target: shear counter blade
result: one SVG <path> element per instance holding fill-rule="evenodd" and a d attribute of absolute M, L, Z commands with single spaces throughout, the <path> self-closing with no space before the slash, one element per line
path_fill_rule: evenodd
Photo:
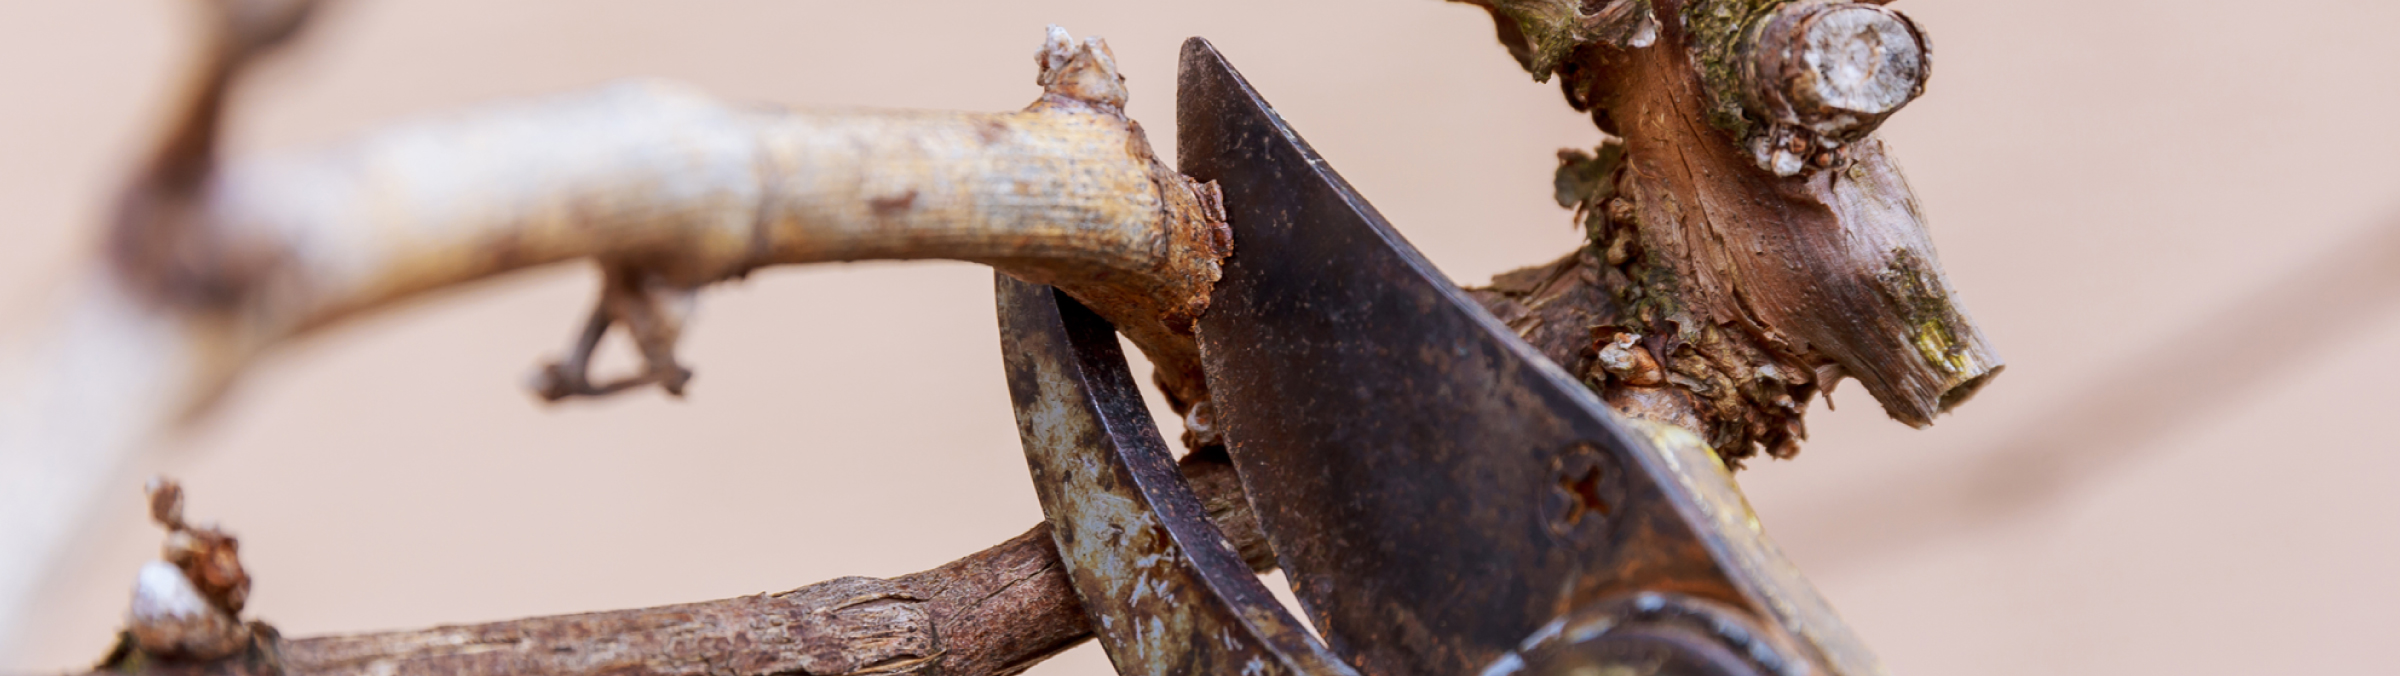
<path fill-rule="evenodd" d="M 1211 522 L 1152 423 L 1109 323 L 1050 287 L 998 277 L 998 300 L 1007 377 L 1029 466 L 1068 574 L 1118 673 L 1130 676 L 1291 674 L 1297 676 L 1352 676 L 1356 673 L 1324 651 L 1275 600 Z"/>

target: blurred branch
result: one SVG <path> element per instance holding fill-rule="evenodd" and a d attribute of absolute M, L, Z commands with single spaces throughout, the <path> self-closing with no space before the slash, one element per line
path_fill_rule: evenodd
<path fill-rule="evenodd" d="M 536 389 L 547 397 L 603 394 L 650 382 L 679 393 L 689 372 L 673 354 L 697 288 L 769 265 L 869 259 L 945 258 L 985 263 L 1016 277 L 1057 287 L 1105 315 L 1158 365 L 1158 381 L 1180 407 L 1205 398 L 1191 327 L 1230 247 L 1213 185 L 1189 181 L 1156 159 L 1140 126 L 1124 116 L 1125 89 L 1109 49 L 1095 37 L 1078 42 L 1054 26 L 1036 56 L 1041 98 L 1018 112 L 785 111 L 729 106 L 675 87 L 645 83 L 395 127 L 332 151 L 261 160 L 221 161 L 217 138 L 231 89 L 250 65 L 300 31 L 314 3 L 304 0 L 216 0 L 208 45 L 182 111 L 122 198 L 109 237 L 106 268 L 92 272 L 54 337 L 20 356 L 22 379 L 0 390 L 0 543 L 0 626 L 12 619 L 98 491 L 139 444 L 207 405 L 260 355 L 295 336 L 426 293 L 529 267 L 590 257 L 607 272 L 601 300 L 565 359 L 544 369 Z M 590 349 L 610 326 L 626 327 L 647 361 L 645 372 L 626 382 L 593 384 L 585 375 Z"/>
<path fill-rule="evenodd" d="M 294 336 L 422 294 L 529 267 L 589 257 L 605 271 L 600 299 L 563 358 L 540 371 L 535 389 L 545 398 L 602 395 L 652 383 L 679 394 L 691 373 L 674 355 L 698 288 L 768 265 L 868 259 L 945 258 L 978 262 L 1070 294 L 1105 316 L 1148 355 L 1173 406 L 1202 419 L 1207 395 L 1190 329 L 1231 250 L 1214 189 L 1166 168 L 1122 109 L 1126 94 L 1107 46 L 1053 29 L 1036 57 L 1043 97 L 1013 114 L 777 111 L 731 106 L 671 86 L 640 84 L 394 128 L 335 151 L 275 159 L 223 161 L 217 141 L 229 94 L 247 65 L 301 29 L 309 0 L 217 0 L 216 33 L 186 108 L 122 200 L 102 271 L 35 376 L 0 406 L 0 480 L 9 494 L 0 540 L 29 545 L 0 554 L 0 614 L 17 608 L 92 494 L 144 437 L 205 406 L 259 356 Z M 1807 400 L 1846 376 L 1860 380 L 1894 418 L 1918 426 L 1968 398 L 2000 369 L 1999 359 L 1952 297 L 1908 188 L 1871 131 L 1918 93 L 1928 72 L 1923 38 L 1903 16 L 1866 4 L 1813 2 L 1486 0 L 1505 42 L 1539 78 L 1560 77 L 1570 103 L 1623 142 L 1560 158 L 1559 199 L 1585 217 L 1587 245 L 1557 264 L 1505 276 L 1482 299 L 1554 358 L 1578 368 L 1621 410 L 1693 428 L 1728 458 L 1796 453 Z M 784 638 L 738 665 L 767 672 L 943 668 L 1005 674 L 1089 633 L 1062 581 L 1039 592 L 980 587 L 969 579 L 1054 554 L 1031 533 L 1007 545 L 907 579 L 836 581 L 779 596 L 418 632 L 284 641 L 263 630 L 250 664 L 405 674 L 710 669 L 765 631 Z M 646 364 L 632 379 L 594 383 L 587 372 L 593 347 L 612 327 L 626 328 Z M 119 667 L 170 667 L 175 656 L 134 651 Z M 971 608 L 941 606 L 951 585 L 977 591 Z M 1019 594 L 1040 608 L 981 609 Z"/>
<path fill-rule="evenodd" d="M 2365 230 L 2300 263 L 2253 294 L 2225 304 L 2179 333 L 2130 351 L 2134 356 L 2078 393 L 2029 418 L 2017 434 L 1968 453 L 1970 460 L 1894 482 L 1867 493 L 1854 493 L 1776 519 L 1777 531 L 1817 542 L 1833 566 L 1880 558 L 1912 545 L 2011 522 L 2146 455 L 2168 451 L 2157 442 L 2259 394 L 2262 387 L 2386 317 L 2400 296 L 2400 221 Z"/>

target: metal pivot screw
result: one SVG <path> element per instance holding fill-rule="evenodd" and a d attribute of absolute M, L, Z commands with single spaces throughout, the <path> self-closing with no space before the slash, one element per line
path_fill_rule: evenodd
<path fill-rule="evenodd" d="M 1588 525 L 1603 524 L 1623 502 L 1622 475 L 1611 458 L 1590 443 L 1578 442 L 1554 459 L 1549 491 L 1544 510 L 1551 532 L 1563 536 L 1577 536 Z"/>

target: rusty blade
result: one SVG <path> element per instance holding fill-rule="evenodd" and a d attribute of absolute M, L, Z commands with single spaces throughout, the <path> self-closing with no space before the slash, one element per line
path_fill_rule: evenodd
<path fill-rule="evenodd" d="M 1304 606 L 1331 650 L 1372 676 L 1506 672 L 1524 664 L 1516 649 L 1551 655 L 1562 640 L 1584 655 L 1679 654 L 1694 663 L 1718 663 L 1683 639 L 1699 635 L 1755 673 L 1877 674 L 1881 668 L 1759 531 L 1724 468 L 1704 447 L 1670 429 L 1633 433 L 1580 384 L 1532 349 L 1449 282 L 1311 149 L 1207 42 L 1195 38 L 1185 44 L 1178 99 L 1178 148 L 1183 173 L 1220 184 L 1236 248 L 1197 328 L 1216 418 L 1262 526 Z M 1570 625 L 1583 632 L 1561 640 L 1554 632 Z"/>
<path fill-rule="evenodd" d="M 1183 477 L 1155 427 L 1130 374 L 1112 326 L 1080 304 L 1050 288 L 999 275 L 997 292 L 1005 363 L 1021 436 L 1039 497 L 1074 586 L 1098 628 L 1096 634 L 1120 674 L 1139 676 L 1182 674 L 1353 676 L 1353 671 L 1330 655 L 1279 605 L 1217 529 Z"/>

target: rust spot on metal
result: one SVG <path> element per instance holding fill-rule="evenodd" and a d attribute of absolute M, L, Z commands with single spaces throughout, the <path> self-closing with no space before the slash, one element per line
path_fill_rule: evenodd
<path fill-rule="evenodd" d="M 1282 610 L 1222 532 L 1208 521 L 1208 509 L 1180 473 L 1151 421 L 1107 322 L 1054 289 L 1001 276 L 999 288 L 1004 360 L 1027 459 L 1061 556 L 1097 635 L 1120 673 L 1135 676 L 1191 673 L 1313 676 L 1352 676 L 1354 672 L 1312 640 L 1298 620 Z"/>
<path fill-rule="evenodd" d="M 1585 388 L 1487 315 L 1426 262 L 1204 42 L 1188 45 L 1179 101 L 1179 160 L 1192 179 L 1219 181 L 1240 252 L 1229 259 L 1198 330 L 1218 422 L 1249 498 L 1298 596 L 1334 650 L 1366 673 L 1391 676 L 1473 673 L 1514 651 L 1560 615 L 1643 592 L 1670 593 L 1726 606 L 1734 617 L 1810 645 L 1768 645 L 1774 659 L 1806 664 L 1824 652 L 1863 653 L 1854 640 L 1768 548 L 1721 464 L 1702 447 L 1667 449 L 1636 436 L 1634 424 L 1604 410 Z M 1528 289 L 1582 280 L 1579 258 L 1509 281 Z M 1646 381 L 1673 375 L 1646 373 L 1634 348 L 1652 359 L 1679 350 L 1633 340 L 1623 345 L 1623 372 Z M 1677 655 L 1703 655 L 1718 639 L 1703 635 L 1695 642 L 1665 646 Z M 1848 660 L 1814 673 L 1871 674 L 1864 660 Z M 1593 338 L 1576 325 L 1566 338 L 1582 350 Z M 1373 415 L 1292 415 L 1293 411 L 1373 411 Z"/>

